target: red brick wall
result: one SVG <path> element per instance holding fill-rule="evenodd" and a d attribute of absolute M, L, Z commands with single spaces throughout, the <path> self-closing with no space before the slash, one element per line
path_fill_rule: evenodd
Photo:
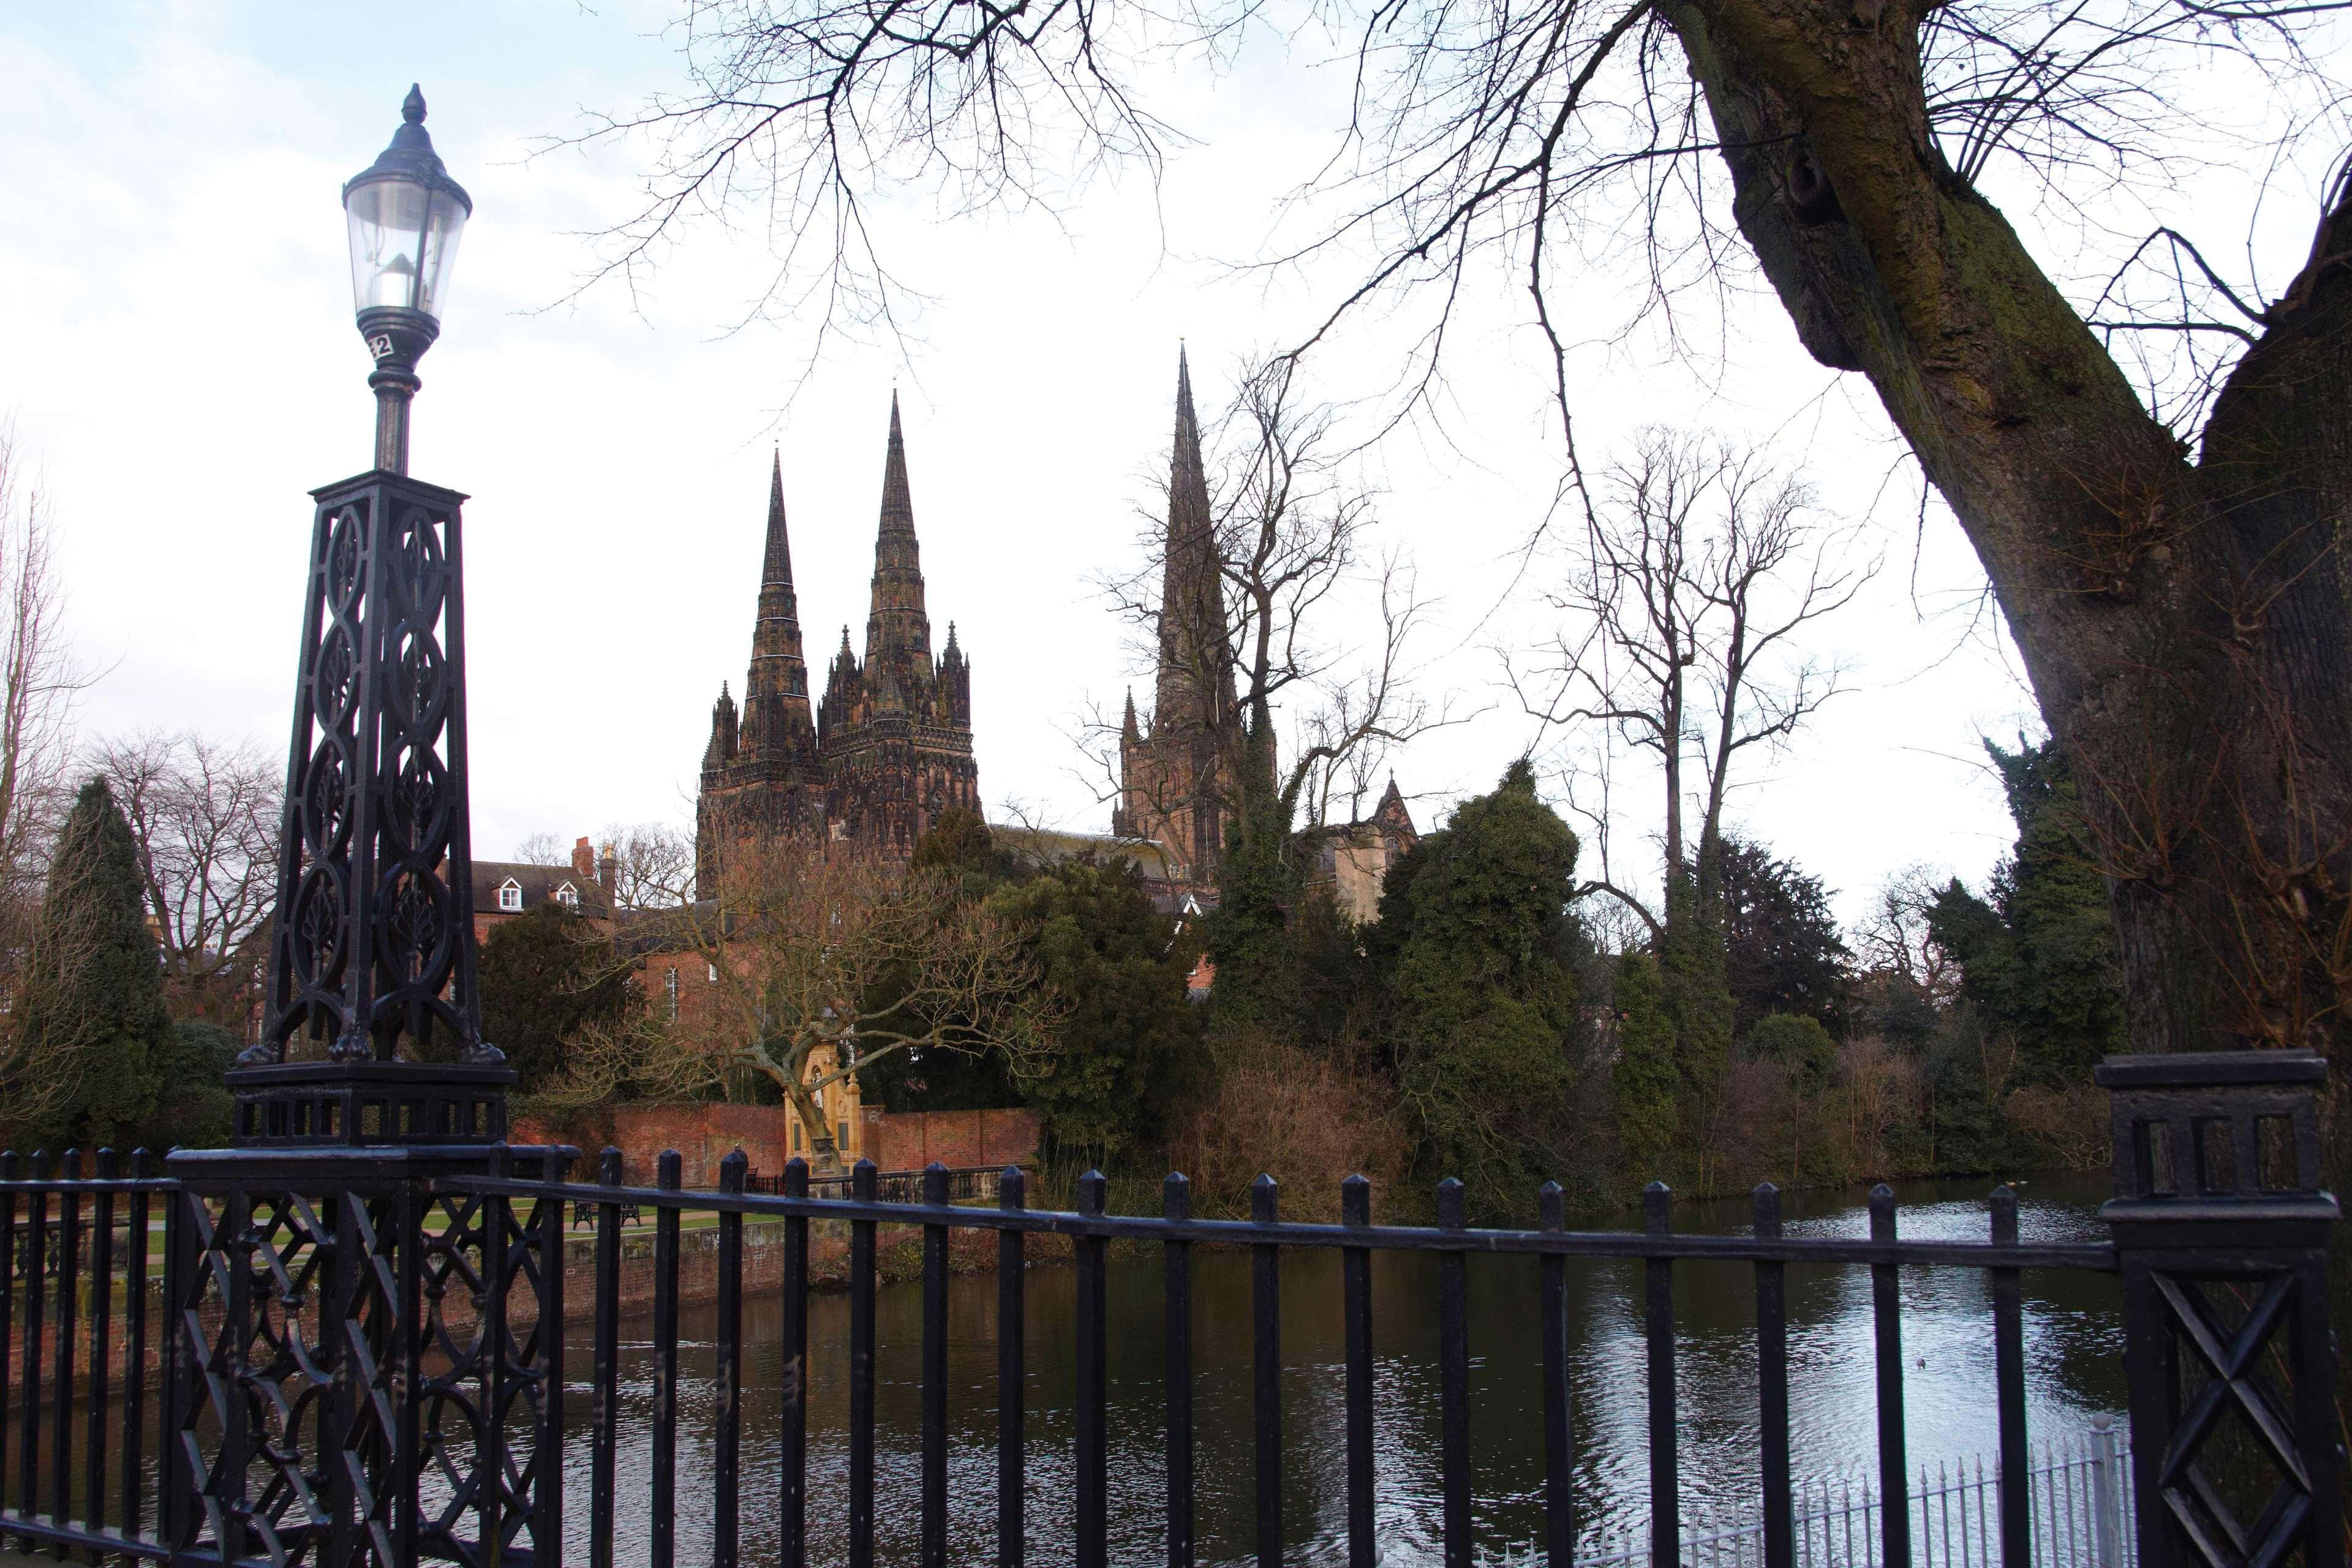
<path fill-rule="evenodd" d="M 766 1174 L 780 1172 L 788 1159 L 785 1116 L 782 1107 L 694 1104 L 673 1106 L 617 1106 L 558 1124 L 518 1118 L 509 1135 L 516 1143 L 573 1142 L 591 1159 L 607 1143 L 623 1150 L 625 1182 L 652 1185 L 658 1154 L 676 1148 L 681 1155 L 681 1182 L 686 1187 L 716 1187 L 721 1161 L 740 1146 L 754 1168 Z M 884 1172 L 917 1170 L 935 1160 L 952 1167 L 995 1167 L 1034 1161 L 1039 1142 L 1038 1113 L 1025 1107 L 1011 1109 L 897 1114 L 866 1109 L 863 1131 L 867 1153 Z M 593 1179 L 593 1163 L 575 1170 L 574 1179 Z"/>
<path fill-rule="evenodd" d="M 866 1110 L 866 1140 L 869 1156 L 885 1171 L 918 1170 L 935 1161 L 950 1167 L 994 1167 L 1034 1162 L 1040 1141 L 1039 1115 L 1030 1108 L 892 1114 L 870 1109 Z"/>

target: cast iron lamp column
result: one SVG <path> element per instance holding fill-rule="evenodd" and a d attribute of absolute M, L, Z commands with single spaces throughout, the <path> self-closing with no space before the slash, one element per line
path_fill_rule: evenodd
<path fill-rule="evenodd" d="M 434 156 L 413 88 L 390 148 L 344 189 L 357 320 L 375 362 L 377 448 L 368 471 L 315 491 L 263 1030 L 226 1079 L 236 1104 L 231 1147 L 172 1152 L 178 1220 L 166 1231 L 162 1536 L 173 1562 L 302 1561 L 313 1564 L 552 1562 L 562 1541 L 562 1203 L 453 1191 L 451 1180 L 513 1175 L 560 1182 L 577 1151 L 508 1144 L 505 1095 L 515 1073 L 479 1033 L 467 798 L 461 494 L 407 477 L 407 432 L 416 359 L 436 337 L 468 201 Z M 470 1439 L 444 1444 L 453 1421 Z"/>
<path fill-rule="evenodd" d="M 408 428 L 417 359 L 436 339 L 470 200 L 431 148 L 421 92 L 412 86 L 389 147 L 343 188 L 356 321 L 373 359 L 377 415 L 374 462 L 367 472 L 317 491 L 280 849 L 280 872 L 265 1032 L 233 1073 L 238 1146 L 475 1145 L 505 1142 L 504 1089 L 514 1078 L 500 1051 L 480 1040 L 467 806 L 461 495 L 407 477 Z"/>

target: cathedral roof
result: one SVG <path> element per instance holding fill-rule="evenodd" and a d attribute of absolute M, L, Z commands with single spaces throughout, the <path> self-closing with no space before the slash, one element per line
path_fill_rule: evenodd
<path fill-rule="evenodd" d="M 1147 879 L 1163 881 L 1171 879 L 1175 870 L 1165 848 L 1154 840 L 1028 827 L 991 825 L 990 832 L 995 846 L 1034 867 L 1049 867 L 1092 854 L 1105 861 L 1122 859 L 1133 862 Z"/>

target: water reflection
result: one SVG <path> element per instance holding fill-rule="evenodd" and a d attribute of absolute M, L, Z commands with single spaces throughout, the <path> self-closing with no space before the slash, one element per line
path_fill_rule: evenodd
<path fill-rule="evenodd" d="M 1758 1474 L 1752 1270 L 1738 1264 L 1686 1263 L 1676 1266 L 1679 1445 L 1685 1526 L 1750 1512 Z M 1542 1526 L 1538 1266 L 1532 1258 L 1469 1259 L 1473 1469 L 1478 1540 L 1497 1548 L 1538 1537 Z M 1385 1560 L 1402 1566 L 1439 1561 L 1436 1260 L 1423 1255 L 1374 1255 L 1378 1510 Z M 1646 1384 L 1638 1303 L 1640 1264 L 1571 1262 L 1568 1268 L 1579 1518 L 1584 1534 L 1646 1516 Z M 1287 1257 L 1282 1279 L 1286 1547 L 1296 1563 L 1344 1558 L 1343 1384 L 1339 1258 L 1325 1252 Z M 1202 1563 L 1238 1563 L 1253 1554 L 1249 1258 L 1240 1253 L 1196 1253 L 1194 1270 L 1196 1540 Z M 1874 1355 L 1866 1269 L 1790 1268 L 1788 1282 L 1792 1444 L 1799 1478 L 1862 1473 L 1875 1464 Z M 1973 1270 L 1907 1270 L 1902 1289 L 1906 1439 L 1914 1468 L 1996 1448 L 1990 1285 Z M 1164 1478 L 1161 1310 L 1157 1257 L 1113 1261 L 1108 1283 L 1111 1530 L 1114 1562 L 1160 1561 Z M 2109 1277 L 2029 1271 L 2023 1284 L 2030 1424 L 2036 1441 L 2079 1433 L 2093 1413 L 2121 1410 L 2119 1290 Z M 1034 1268 L 1027 1277 L 1027 1552 L 1039 1563 L 1072 1554 L 1073 1271 Z M 992 1556 L 995 1508 L 995 1279 L 952 1280 L 949 1308 L 950 1561 Z M 905 1285 L 877 1294 L 877 1561 L 912 1563 L 918 1552 L 920 1291 Z M 845 1559 L 847 1301 L 830 1294 L 812 1301 L 808 1527 L 812 1561 Z M 773 1299 L 747 1303 L 741 1542 L 748 1562 L 773 1556 L 776 1545 L 781 1310 Z M 679 1552 L 690 1563 L 709 1550 L 714 1320 L 707 1310 L 682 1316 Z M 652 1364 L 649 1320 L 624 1324 L 620 1560 L 643 1559 Z M 2024 1188 L 2020 1227 L 2029 1242 L 2093 1239 L 2105 1181 L 2064 1179 Z M 1903 1191 L 1902 1234 L 1975 1239 L 1987 1235 L 1980 1184 L 1914 1184 Z M 1790 1204 L 1790 1234 L 1867 1235 L 1858 1194 L 1814 1194 Z M 589 1338 L 580 1324 L 570 1334 L 568 1425 L 584 1439 L 590 1415 Z M 569 1547 L 586 1550 L 589 1455 L 583 1439 L 566 1455 Z M 1679 1208 L 1677 1228 L 1720 1233 L 1745 1228 L 1744 1205 Z"/>

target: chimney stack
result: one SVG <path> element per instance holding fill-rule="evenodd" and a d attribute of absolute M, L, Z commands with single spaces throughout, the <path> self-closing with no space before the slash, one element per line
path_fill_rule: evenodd
<path fill-rule="evenodd" d="M 582 836 L 576 839 L 570 862 L 579 877 L 593 881 L 596 878 L 596 865 L 589 837 Z"/>

